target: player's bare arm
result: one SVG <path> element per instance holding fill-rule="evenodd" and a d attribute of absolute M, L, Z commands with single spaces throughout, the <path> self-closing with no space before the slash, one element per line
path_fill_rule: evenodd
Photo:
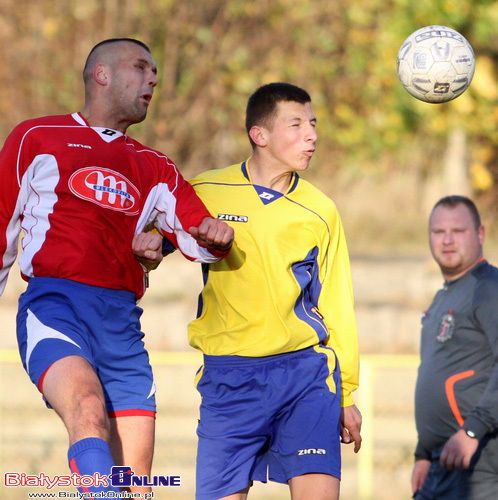
<path fill-rule="evenodd" d="M 354 452 L 356 453 L 360 450 L 362 441 L 361 434 L 362 416 L 356 405 L 353 405 L 348 407 L 343 408 L 341 412 L 340 426 L 341 436 L 341 441 L 346 444 L 354 443 Z"/>
<path fill-rule="evenodd" d="M 198 227 L 190 227 L 189 230 L 190 234 L 195 238 L 200 245 L 208 248 L 212 248 L 220 250 L 226 250 L 230 248 L 233 242 L 234 236 L 234 229 L 221 220 L 212 218 L 206 217 Z"/>

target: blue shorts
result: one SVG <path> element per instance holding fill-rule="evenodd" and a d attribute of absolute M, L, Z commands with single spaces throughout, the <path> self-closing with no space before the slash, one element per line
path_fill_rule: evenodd
<path fill-rule="evenodd" d="M 81 356 L 92 365 L 101 382 L 106 400 L 107 410 L 111 416 L 154 415 L 156 410 L 155 397 L 155 385 L 147 351 L 142 340 L 144 335 L 140 329 L 140 317 L 143 311 L 135 304 L 135 294 L 126 291 L 101 288 L 63 279 L 51 278 L 31 278 L 26 291 L 20 296 L 17 320 L 17 333 L 19 349 L 23 364 L 33 383 L 42 391 L 43 377 L 51 365 L 58 360 L 71 355 Z"/>
<path fill-rule="evenodd" d="M 340 478 L 341 467 L 339 422 L 341 408 L 339 367 L 333 350 L 322 346 L 315 346 L 296 352 L 260 358 L 232 356 L 205 356 L 203 365 L 197 375 L 197 387 L 202 397 L 198 430 L 197 480 L 196 500 L 214 500 L 237 492 L 247 487 L 252 480 L 287 483 L 290 478 L 309 473 L 324 473 Z"/>

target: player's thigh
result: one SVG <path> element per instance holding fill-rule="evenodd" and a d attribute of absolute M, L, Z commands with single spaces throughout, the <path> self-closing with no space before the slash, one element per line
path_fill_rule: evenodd
<path fill-rule="evenodd" d="M 142 311 L 128 296 L 103 290 L 101 293 L 106 302 L 101 311 L 102 317 L 106 319 L 104 328 L 99 328 L 99 324 L 92 322 L 92 343 L 95 347 L 94 359 L 103 388 L 110 417 L 142 416 L 146 414 L 150 417 L 154 417 L 156 409 L 155 396 L 156 389 L 148 354 L 143 341 L 144 336 L 139 321 Z"/>
<path fill-rule="evenodd" d="M 196 499 L 207 500 L 226 498 L 245 498 L 251 478 L 251 472 L 258 457 L 268 446 L 270 431 L 266 406 L 261 403 L 261 389 L 262 383 L 259 379 L 265 372 L 260 364 L 253 365 L 253 361 L 243 361 L 241 365 L 234 364 L 226 365 L 208 358 L 207 363 L 198 374 L 197 387 L 202 397 L 199 423 L 197 429 L 198 440 L 196 478 Z"/>
<path fill-rule="evenodd" d="M 295 394 L 293 403 L 286 405 L 279 413 L 279 418 L 274 422 L 271 442 L 268 457 L 270 479 L 280 482 L 287 482 L 288 478 L 302 476 L 306 474 L 323 474 L 340 478 L 341 468 L 341 457 L 339 433 L 339 424 L 341 408 L 340 396 L 330 390 L 331 384 L 334 389 L 337 383 L 329 384 L 329 380 L 335 373 L 331 374 L 328 359 L 313 350 L 309 350 L 299 359 L 293 359 L 294 364 L 286 371 L 291 374 L 290 378 L 294 381 Z"/>
<path fill-rule="evenodd" d="M 47 371 L 56 361 L 69 356 L 80 356 L 93 363 L 91 348 L 88 339 L 87 330 L 82 322 L 71 301 L 75 299 L 75 293 L 69 289 L 65 280 L 35 278 L 29 281 L 27 291 L 19 298 L 19 308 L 17 316 L 17 337 L 20 354 L 24 367 L 33 382 L 42 393 L 41 383 Z M 79 300 L 77 304 L 83 301 Z"/>
<path fill-rule="evenodd" d="M 248 496 L 249 487 L 239 492 L 223 497 L 217 500 L 246 500 Z"/>
<path fill-rule="evenodd" d="M 55 361 L 45 373 L 41 389 L 47 401 L 63 420 L 69 433 L 71 444 L 86 437 L 95 436 L 104 439 L 108 439 L 108 428 L 104 394 L 99 380 L 92 366 L 87 360 L 80 356 L 71 355 Z"/>
<path fill-rule="evenodd" d="M 294 477 L 289 480 L 289 484 L 292 500 L 338 500 L 340 488 L 340 480 L 333 476 L 325 474 L 307 474 Z"/>
<path fill-rule="evenodd" d="M 110 418 L 111 434 L 110 445 L 112 454 L 116 465 L 129 466 L 138 475 L 150 475 L 154 449 L 155 425 L 155 418 L 148 416 L 129 416 L 125 417 Z"/>

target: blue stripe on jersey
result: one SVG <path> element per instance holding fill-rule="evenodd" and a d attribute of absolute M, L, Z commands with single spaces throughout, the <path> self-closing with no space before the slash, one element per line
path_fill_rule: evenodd
<path fill-rule="evenodd" d="M 205 286 L 207 282 L 209 273 L 209 265 L 204 263 L 201 266 L 202 270 L 203 284 Z M 197 313 L 196 317 L 198 318 L 201 316 L 203 308 L 203 303 L 202 292 L 200 292 L 198 298 L 198 302 Z"/>
<path fill-rule="evenodd" d="M 294 310 L 297 316 L 313 328 L 321 341 L 328 337 L 328 329 L 316 305 L 318 302 L 321 290 L 321 284 L 319 280 L 319 267 L 317 262 L 317 258 L 319 251 L 318 247 L 314 247 L 302 261 L 294 263 L 292 266 L 293 273 L 301 288 L 301 292 L 295 304 Z"/>
<path fill-rule="evenodd" d="M 289 194 L 293 192 L 296 188 L 298 184 L 299 178 L 299 176 L 297 172 L 294 172 L 294 180 L 292 185 L 288 191 L 287 194 Z"/>
<path fill-rule="evenodd" d="M 241 165 L 241 169 L 244 176 L 248 181 L 250 181 L 249 174 L 248 174 L 246 161 L 243 161 Z"/>

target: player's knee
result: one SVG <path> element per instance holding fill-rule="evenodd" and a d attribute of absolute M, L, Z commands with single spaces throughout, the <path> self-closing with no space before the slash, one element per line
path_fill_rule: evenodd
<path fill-rule="evenodd" d="M 75 411 L 82 418 L 89 422 L 93 422 L 95 425 L 109 427 L 105 402 L 101 395 L 95 391 L 86 391 L 85 393 L 79 394 L 75 394 Z"/>
<path fill-rule="evenodd" d="M 66 426 L 72 441 L 92 436 L 99 437 L 107 441 L 109 438 L 110 427 L 104 400 L 98 392 L 90 391 L 86 391 L 81 393 L 73 395 L 71 405 L 62 412 L 61 416 Z"/>

